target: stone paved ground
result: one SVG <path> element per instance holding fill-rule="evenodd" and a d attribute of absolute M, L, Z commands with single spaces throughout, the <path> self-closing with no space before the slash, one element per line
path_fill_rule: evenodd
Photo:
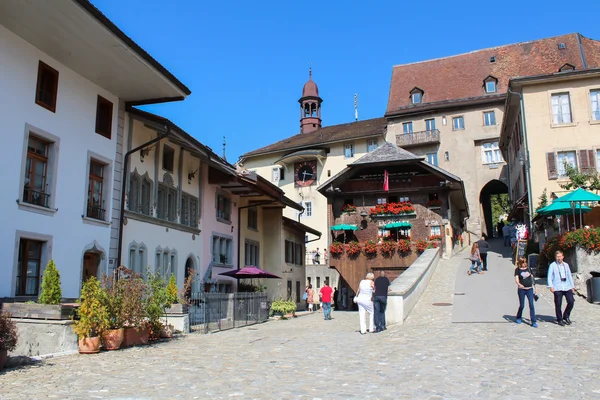
<path fill-rule="evenodd" d="M 322 314 L 317 313 L 286 321 L 274 321 L 256 326 L 208 335 L 191 335 L 186 338 L 156 345 L 90 356 L 79 355 L 50 359 L 37 366 L 6 370 L 0 374 L 0 399 L 71 399 L 94 398 L 117 399 L 221 398 L 262 399 L 462 399 L 466 398 L 483 399 L 577 399 L 600 398 L 600 308 L 578 299 L 573 315 L 574 325 L 563 328 L 547 322 L 537 328 L 509 323 L 451 323 L 452 307 L 432 306 L 436 302 L 452 302 L 457 268 L 466 268 L 465 260 L 459 257 L 440 264 L 420 302 L 403 325 L 390 327 L 385 333 L 360 336 L 358 332 L 358 314 L 349 312 L 333 312 L 333 321 L 323 321 Z"/>

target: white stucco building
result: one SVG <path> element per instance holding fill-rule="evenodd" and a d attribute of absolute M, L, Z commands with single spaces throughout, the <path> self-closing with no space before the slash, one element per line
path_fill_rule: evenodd
<path fill-rule="evenodd" d="M 102 275 L 115 261 L 117 253 L 125 106 L 180 100 L 191 93 L 186 87 L 107 19 L 88 0 L 68 0 L 52 2 L 26 2 L 18 0 L 5 0 L 0 3 L 0 63 L 2 67 L 0 96 L 4 155 L 0 162 L 2 174 L 0 179 L 4 192 L 0 199 L 4 217 L 0 229 L 0 297 L 34 298 L 38 295 L 43 271 L 50 258 L 54 260 L 61 274 L 63 298 L 78 298 L 82 280 L 87 276 Z"/>

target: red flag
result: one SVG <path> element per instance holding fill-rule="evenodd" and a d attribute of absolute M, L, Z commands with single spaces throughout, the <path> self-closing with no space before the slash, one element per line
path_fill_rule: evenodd
<path fill-rule="evenodd" d="M 387 170 L 384 170 L 384 179 L 383 188 L 387 193 L 389 190 L 389 178 Z"/>

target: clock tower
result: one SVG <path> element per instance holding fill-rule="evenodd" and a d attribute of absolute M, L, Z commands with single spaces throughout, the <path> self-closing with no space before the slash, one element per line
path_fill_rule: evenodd
<path fill-rule="evenodd" d="M 300 104 L 301 117 L 300 122 L 301 133 L 309 133 L 321 128 L 321 103 L 324 101 L 319 97 L 317 84 L 312 79 L 312 69 L 309 69 L 309 79 L 303 87 L 302 96 L 298 101 Z"/>

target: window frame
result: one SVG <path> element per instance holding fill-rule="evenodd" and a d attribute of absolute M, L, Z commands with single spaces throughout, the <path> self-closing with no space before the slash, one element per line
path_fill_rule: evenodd
<path fill-rule="evenodd" d="M 408 122 L 403 122 L 402 125 L 403 134 L 410 134 L 414 133 L 414 126 L 412 121 L 406 121 Z M 407 127 L 409 128 L 407 132 Z"/>
<path fill-rule="evenodd" d="M 51 112 L 56 113 L 57 103 L 57 99 L 59 79 L 59 71 L 53 68 L 47 64 L 40 60 L 39 59 L 38 67 L 38 71 L 36 87 L 35 99 L 35 103 L 45 109 Z M 42 93 L 42 87 L 43 81 L 42 74 L 47 73 L 52 75 L 51 78 L 53 85 L 53 93 L 50 94 L 52 99 L 51 103 L 46 103 L 44 98 L 40 98 L 41 94 L 47 95 L 48 93 Z"/>
<path fill-rule="evenodd" d="M 435 118 L 429 118 L 424 120 L 425 122 L 426 131 L 429 132 L 431 132 L 437 129 L 436 126 Z M 430 125 L 434 126 L 431 128 L 431 126 L 428 129 L 428 125 Z"/>
<path fill-rule="evenodd" d="M 561 168 L 565 173 L 564 167 L 560 161 L 560 155 L 562 154 L 573 153 L 574 157 L 573 158 L 575 162 L 574 161 L 574 166 L 578 171 L 580 168 L 577 155 L 577 150 L 573 149 L 574 150 L 565 150 L 555 151 L 556 163 L 556 169 L 557 179 L 563 179 L 568 178 L 566 174 L 566 173 L 561 174 Z"/>
<path fill-rule="evenodd" d="M 491 110 L 487 111 L 483 111 L 483 125 L 486 127 L 492 127 L 497 125 L 496 123 L 495 110 Z M 492 116 L 489 119 L 488 116 Z"/>
<path fill-rule="evenodd" d="M 256 241 L 248 239 L 245 239 L 244 248 L 244 266 L 253 266 L 260 267 L 260 243 Z"/>
<path fill-rule="evenodd" d="M 422 96 L 421 92 L 417 91 L 413 91 L 415 92 L 411 93 L 411 100 L 412 104 L 421 104 L 422 102 Z M 418 95 L 418 99 L 416 101 L 415 99 Z"/>
<path fill-rule="evenodd" d="M 110 140 L 112 136 L 112 129 L 113 113 L 114 105 L 111 101 L 99 95 L 97 97 L 96 121 L 95 128 L 95 132 L 106 138 Z M 107 126 L 101 126 L 105 124 Z"/>
<path fill-rule="evenodd" d="M 377 149 L 378 147 L 378 140 L 376 139 L 367 139 L 367 144 L 366 149 L 367 147 L 367 152 L 371 152 Z"/>
<path fill-rule="evenodd" d="M 90 218 L 95 220 L 106 221 L 106 211 L 107 209 L 103 202 L 107 199 L 102 198 L 106 192 L 104 188 L 105 182 L 105 172 L 106 164 L 94 158 L 91 158 L 88 163 L 88 184 L 86 213 L 85 214 L 87 218 Z M 95 194 L 95 187 L 94 183 L 99 183 L 100 187 L 99 200 L 100 204 L 98 207 L 91 204 L 92 199 Z M 94 164 L 99 166 L 102 175 L 97 175 L 91 171 Z M 92 210 L 99 207 L 99 211 L 96 215 Z"/>
<path fill-rule="evenodd" d="M 497 85 L 496 81 L 492 79 L 489 79 L 485 81 L 485 89 L 486 93 L 496 93 L 497 91 Z M 493 87 L 491 91 L 489 86 L 490 84 L 494 86 Z"/>
<path fill-rule="evenodd" d="M 354 143 L 344 143 L 344 158 L 348 159 L 349 158 L 354 158 L 355 154 Z M 348 155 L 346 150 L 350 149 L 350 155 Z"/>
<path fill-rule="evenodd" d="M 465 128 L 464 116 L 463 115 L 459 115 L 459 116 L 452 117 L 452 129 L 453 131 L 464 130 Z M 461 121 L 462 125 L 461 127 L 456 127 L 455 121 Z"/>
<path fill-rule="evenodd" d="M 197 228 L 198 224 L 198 206 L 199 202 L 198 198 L 192 195 L 182 191 L 180 211 L 180 224 L 186 226 L 193 228 Z"/>
<path fill-rule="evenodd" d="M 17 197 L 19 209 L 46 215 L 53 215 L 56 211 L 56 191 L 58 176 L 58 166 L 60 143 L 60 138 L 48 132 L 33 126 L 29 124 L 25 124 L 21 161 L 20 178 Z M 24 200 L 25 182 L 25 176 L 27 168 L 27 160 L 29 140 L 31 134 L 38 139 L 49 142 L 48 155 L 48 160 L 46 172 L 46 180 L 45 185 L 47 189 L 48 199 L 48 207 L 39 206 L 35 204 L 29 203 Z"/>
<path fill-rule="evenodd" d="M 167 185 L 159 182 L 158 184 L 156 214 L 157 218 L 167 221 L 174 222 L 176 223 L 178 218 L 177 214 L 178 206 L 178 193 L 176 188 Z"/>
<path fill-rule="evenodd" d="M 172 174 L 174 172 L 175 150 L 174 148 L 165 143 L 164 145 L 163 143 L 162 156 L 162 162 L 161 162 L 163 170 L 168 172 Z M 170 166 L 165 165 L 165 157 L 171 157 L 170 162 L 171 166 L 170 170 L 168 167 Z"/>
<path fill-rule="evenodd" d="M 221 266 L 226 266 L 228 267 L 233 266 L 233 237 L 221 233 L 213 232 L 211 239 L 211 261 L 213 264 L 217 264 Z M 220 258 L 221 254 L 225 254 L 225 263 L 221 262 Z M 217 243 L 219 251 L 217 254 L 215 251 Z M 221 253 L 224 245 L 225 249 L 225 253 Z"/>
<path fill-rule="evenodd" d="M 590 118 L 592 123 L 600 123 L 600 88 L 589 89 L 589 96 L 590 114 Z M 596 97 L 597 110 L 595 112 L 593 104 L 594 102 L 592 97 L 595 93 Z"/>
<path fill-rule="evenodd" d="M 258 207 L 254 206 L 256 207 L 249 207 L 247 210 L 247 228 L 255 231 L 258 231 Z"/>
<path fill-rule="evenodd" d="M 570 96 L 570 92 L 566 92 L 562 92 L 550 93 L 550 99 L 551 123 L 552 126 L 568 126 L 574 123 L 574 119 L 572 106 Z M 568 102 L 569 114 L 568 112 L 569 121 L 564 121 L 565 116 L 562 109 L 562 97 L 566 95 Z M 554 98 L 557 98 L 557 106 L 560 111 L 559 114 L 555 115 L 554 110 Z"/>
<path fill-rule="evenodd" d="M 490 141 L 482 142 L 480 146 L 481 147 L 482 165 L 499 164 L 504 162 L 502 154 L 499 148 L 499 141 L 497 140 L 495 141 Z M 486 155 L 489 152 L 491 152 L 491 160 L 493 161 L 488 161 Z M 490 144 L 493 146 L 490 148 L 486 148 L 485 145 Z M 499 161 L 497 157 L 499 155 L 500 159 Z"/>
<path fill-rule="evenodd" d="M 223 193 L 216 193 L 215 204 L 216 220 L 222 222 L 227 223 L 231 223 L 232 204 L 231 200 L 229 196 Z M 220 211 L 221 204 L 219 203 L 222 198 L 224 202 L 223 206 L 224 206 L 225 211 Z"/>
<path fill-rule="evenodd" d="M 35 135 L 30 135 L 27 144 L 25 177 L 25 181 L 29 183 L 29 187 L 27 190 L 23 185 L 23 201 L 29 204 L 35 205 L 40 207 L 49 208 L 49 201 L 50 195 L 47 191 L 48 182 L 48 173 L 49 155 L 51 143 Z M 39 192 L 35 190 L 35 187 L 31 188 L 31 182 L 34 182 L 37 174 L 35 173 L 37 164 L 43 165 L 43 171 L 41 176 L 42 180 L 42 188 Z M 30 146 L 31 141 L 34 141 L 44 146 L 44 154 L 38 154 L 37 152 L 29 150 L 34 146 Z M 38 192 L 43 204 L 40 204 L 33 200 L 34 194 Z"/>
<path fill-rule="evenodd" d="M 43 261 L 44 248 L 45 242 L 40 240 L 27 238 L 28 237 L 20 237 L 19 240 L 17 260 L 17 267 L 15 277 L 16 283 L 14 288 L 16 297 L 20 297 L 39 296 L 41 283 L 41 278 L 45 267 Z M 23 242 L 27 243 L 34 242 L 39 244 L 39 258 L 35 259 L 37 262 L 37 274 L 29 278 L 27 273 L 29 269 L 28 267 L 30 259 L 25 257 L 25 263 L 22 257 L 28 253 L 28 247 L 22 248 Z M 34 293 L 27 293 L 27 283 L 29 279 L 35 279 L 35 288 Z"/>
<path fill-rule="evenodd" d="M 280 168 L 278 167 L 273 167 L 272 170 L 272 176 L 271 181 L 274 183 L 276 183 L 280 181 Z"/>
<path fill-rule="evenodd" d="M 427 162 L 435 166 L 438 166 L 438 159 L 437 152 L 431 152 L 426 154 L 427 160 Z M 430 160 L 430 156 L 434 156 L 431 158 L 433 158 L 435 162 L 431 162 Z"/>

